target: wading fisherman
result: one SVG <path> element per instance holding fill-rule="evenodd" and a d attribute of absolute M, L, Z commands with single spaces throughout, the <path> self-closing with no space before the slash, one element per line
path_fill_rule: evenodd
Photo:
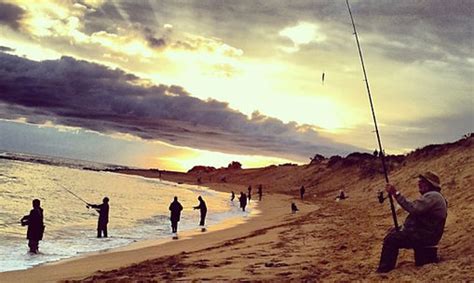
<path fill-rule="evenodd" d="M 247 204 L 247 195 L 246 197 L 245 193 L 241 192 L 240 195 L 239 199 L 240 205 L 240 206 L 242 209 L 242 211 L 245 211 L 245 208 Z"/>
<path fill-rule="evenodd" d="M 179 223 L 180 219 L 181 212 L 183 209 L 182 205 L 179 203 L 178 198 L 176 195 L 174 198 L 174 201 L 170 204 L 169 209 L 171 213 L 170 214 L 170 218 L 172 230 L 172 233 L 177 233 L 178 221 Z"/>
<path fill-rule="evenodd" d="M 404 223 L 398 232 L 393 228 L 384 239 L 379 266 L 377 270 L 378 273 L 385 273 L 390 271 L 395 268 L 399 249 L 403 248 L 407 249 L 437 245 L 443 235 L 447 214 L 447 203 L 444 197 L 441 193 L 440 179 L 437 175 L 431 172 L 427 172 L 419 175 L 418 186 L 421 197 L 413 202 L 408 200 L 391 184 L 386 184 L 386 191 L 394 197 L 401 207 L 409 213 Z"/>
<path fill-rule="evenodd" d="M 107 232 L 107 228 L 109 212 L 109 200 L 108 196 L 103 198 L 103 203 L 101 204 L 93 204 L 87 203 L 87 208 L 92 208 L 96 209 L 99 214 L 97 230 L 97 238 L 102 238 L 103 233 L 103 237 L 107 238 L 108 237 Z"/>
<path fill-rule="evenodd" d="M 263 186 L 261 184 L 258 186 L 258 190 L 257 190 L 259 197 L 259 201 L 263 200 L 262 199 L 263 193 Z"/>
<path fill-rule="evenodd" d="M 204 226 L 205 224 L 205 220 L 207 212 L 207 207 L 205 202 L 201 196 L 198 197 L 199 203 L 199 205 L 192 208 L 196 209 L 200 209 L 200 226 Z"/>
<path fill-rule="evenodd" d="M 40 200 L 35 198 L 32 202 L 32 206 L 33 208 L 28 215 L 24 216 L 21 220 L 21 226 L 28 226 L 27 231 L 27 237 L 28 241 L 29 251 L 31 253 L 37 254 L 39 251 L 39 241 L 42 240 L 45 228 L 43 220 L 43 210 L 40 206 Z"/>

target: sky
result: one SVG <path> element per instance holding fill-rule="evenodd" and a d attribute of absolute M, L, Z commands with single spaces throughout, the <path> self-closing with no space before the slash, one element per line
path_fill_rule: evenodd
<path fill-rule="evenodd" d="M 218 0 L 174 1 L 103 1 L 99 0 L 67 1 L 0 1 L 0 150 L 42 154 L 141 167 L 185 171 L 195 165 L 226 166 L 232 161 L 239 161 L 246 168 L 285 163 L 308 163 L 315 154 L 344 156 L 352 152 L 371 152 L 378 147 L 361 65 L 346 2 L 342 0 L 251 1 Z M 350 4 L 359 36 L 383 146 L 387 153 L 405 153 L 428 144 L 454 141 L 474 130 L 473 69 L 474 65 L 473 36 L 474 1 L 454 0 L 399 1 L 351 0 Z"/>

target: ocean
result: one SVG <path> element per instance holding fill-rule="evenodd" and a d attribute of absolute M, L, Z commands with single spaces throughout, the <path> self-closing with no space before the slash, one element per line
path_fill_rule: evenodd
<path fill-rule="evenodd" d="M 102 171 L 82 170 L 80 166 L 57 166 L 0 158 L 0 272 L 15 270 L 26 269 L 36 265 L 113 248 L 126 246 L 137 241 L 155 239 L 172 238 L 168 208 L 174 196 L 178 197 L 184 208 L 177 232 L 197 230 L 199 222 L 199 210 L 193 210 L 193 206 L 198 206 L 197 196 L 202 196 L 209 207 L 205 225 L 211 226 L 230 218 L 246 218 L 252 213 L 252 203 L 245 213 L 239 209 L 238 201 L 234 200 L 235 204 L 230 201 L 230 194 L 214 191 L 202 186 L 179 184 L 136 176 L 131 176 Z M 28 214 L 32 207 L 31 203 L 34 198 L 40 199 L 44 211 L 45 233 L 40 245 L 40 254 L 29 255 L 26 237 L 26 228 L 18 224 L 21 217 Z M 96 228 L 98 215 L 95 210 L 86 208 L 86 204 L 70 193 L 71 192 L 90 203 L 100 204 L 105 196 L 109 197 L 110 211 L 108 229 L 109 238 L 96 239 Z M 61 164 L 62 160 L 58 159 L 54 164 Z"/>

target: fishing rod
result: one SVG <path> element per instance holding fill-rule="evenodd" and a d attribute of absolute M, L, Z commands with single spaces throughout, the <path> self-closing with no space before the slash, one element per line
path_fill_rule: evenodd
<path fill-rule="evenodd" d="M 17 222 L 2 223 L 0 223 L 0 226 L 4 226 L 16 224 L 21 224 L 21 222 L 19 221 L 15 221 Z"/>
<path fill-rule="evenodd" d="M 1 231 L 0 234 L 10 234 L 20 236 L 26 236 L 22 233 L 9 231 Z"/>
<path fill-rule="evenodd" d="M 74 193 L 61 184 L 59 184 L 62 188 L 75 197 L 83 202 L 87 205 L 89 205 L 89 203 Z"/>
<path fill-rule="evenodd" d="M 385 160 L 384 153 L 379 132 L 374 108 L 371 94 L 368 80 L 364 62 L 361 48 L 356 28 L 352 13 L 349 4 L 349 0 L 346 0 L 347 7 L 348 9 L 352 24 L 357 45 L 365 82 L 369 100 L 376 134 L 377 139 L 380 153 L 379 155 L 382 163 L 386 184 L 388 184 L 389 180 Z M 392 216 L 394 224 L 396 231 L 399 231 L 399 227 L 398 223 L 394 204 L 392 196 L 388 193 L 388 198 L 389 198 Z"/>

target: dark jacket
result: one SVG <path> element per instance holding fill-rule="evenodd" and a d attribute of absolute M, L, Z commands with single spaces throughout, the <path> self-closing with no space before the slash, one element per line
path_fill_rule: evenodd
<path fill-rule="evenodd" d="M 413 202 L 409 201 L 401 195 L 396 196 L 396 199 L 400 206 L 405 209 L 409 213 L 403 225 L 402 230 L 411 233 L 416 240 L 430 245 L 437 245 L 442 236 L 447 216 L 447 203 L 442 194 L 436 191 L 429 191 Z"/>
<path fill-rule="evenodd" d="M 169 208 L 170 212 L 171 210 L 170 221 L 175 222 L 181 221 L 180 220 L 180 216 L 181 212 L 183 209 L 182 205 L 177 201 L 173 201 L 170 205 Z"/>
<path fill-rule="evenodd" d="M 90 206 L 95 209 L 96 209 L 99 214 L 99 223 L 106 224 L 108 223 L 109 211 L 109 207 L 108 203 L 103 203 L 99 205 L 92 204 Z"/>
<path fill-rule="evenodd" d="M 42 240 L 45 227 L 44 225 L 43 218 L 43 209 L 41 208 L 35 208 L 30 211 L 29 215 L 24 216 L 21 220 L 22 227 L 23 226 L 27 225 L 28 226 L 27 233 L 27 239 L 32 240 Z"/>
<path fill-rule="evenodd" d="M 300 195 L 303 196 L 304 196 L 305 192 L 305 189 L 303 185 L 300 189 Z"/>
<path fill-rule="evenodd" d="M 203 215 L 204 214 L 207 212 L 207 207 L 205 201 L 202 199 L 199 200 L 199 205 L 194 207 L 194 209 L 200 209 L 200 211 Z"/>
<path fill-rule="evenodd" d="M 245 194 L 241 194 L 240 198 L 239 196 L 240 207 L 245 207 L 247 204 L 247 196 Z"/>

